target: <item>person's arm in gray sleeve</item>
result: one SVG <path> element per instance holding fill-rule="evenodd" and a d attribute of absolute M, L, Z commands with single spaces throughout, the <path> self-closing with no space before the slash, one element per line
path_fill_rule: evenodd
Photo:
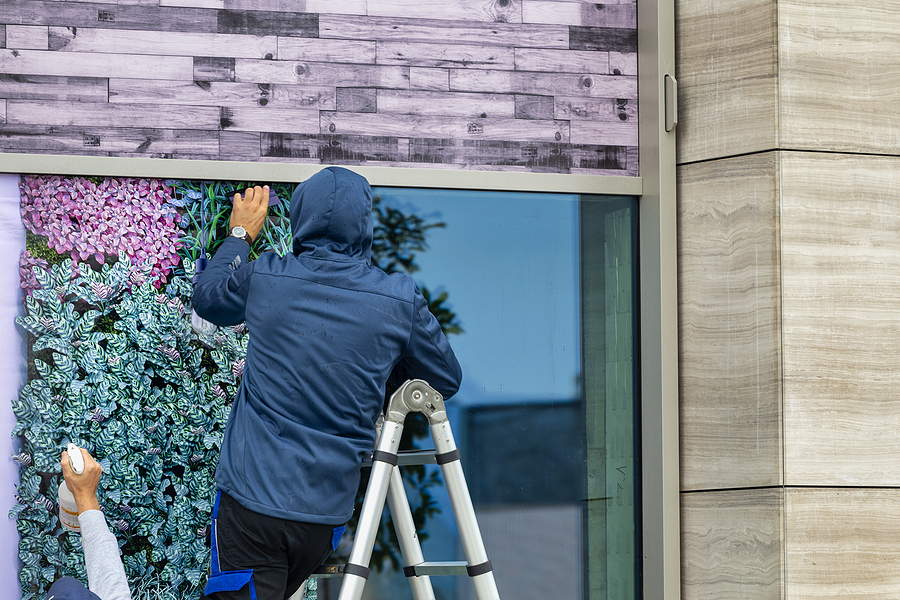
<path fill-rule="evenodd" d="M 250 243 L 237 237 L 230 236 L 221 245 L 205 270 L 194 277 L 193 309 L 200 317 L 220 326 L 238 324 L 244 321 L 244 315 L 249 288 L 249 281 L 253 268 L 249 261 Z M 269 187 L 256 187 L 247 189 L 244 199 L 240 194 L 235 194 L 229 228 L 243 227 L 251 242 L 256 239 L 264 224 L 268 207 Z"/>
<path fill-rule="evenodd" d="M 96 492 L 103 469 L 86 450 L 80 449 L 84 460 L 84 471 L 78 475 L 72 470 L 67 451 L 62 452 L 61 464 L 65 481 L 75 500 L 78 509 L 89 589 L 103 600 L 131 600 L 131 595 L 116 539 L 107 526 L 105 515 L 100 511 Z"/>
<path fill-rule="evenodd" d="M 459 388 L 462 378 L 462 370 L 452 349 L 437 320 L 428 309 L 427 303 L 422 294 L 416 289 L 412 329 L 406 354 L 394 368 L 391 378 L 397 385 L 408 379 L 423 379 L 446 399 L 450 398 Z"/>

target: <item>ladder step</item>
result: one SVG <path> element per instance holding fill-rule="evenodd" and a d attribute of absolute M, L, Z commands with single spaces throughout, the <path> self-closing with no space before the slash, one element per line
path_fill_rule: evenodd
<path fill-rule="evenodd" d="M 404 451 L 398 452 L 398 457 L 397 464 L 401 466 L 421 465 L 430 464 L 437 464 L 437 463 L 434 449 L 426 450 Z M 363 459 L 362 467 L 371 467 L 372 463 L 373 453 L 366 453 Z"/>
<path fill-rule="evenodd" d="M 422 576 L 467 575 L 468 562 L 464 561 L 449 561 L 447 562 L 425 562 L 417 565 L 404 567 L 404 573 L 407 577 Z"/>

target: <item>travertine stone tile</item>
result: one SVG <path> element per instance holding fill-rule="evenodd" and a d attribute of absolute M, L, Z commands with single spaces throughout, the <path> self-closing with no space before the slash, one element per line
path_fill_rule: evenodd
<path fill-rule="evenodd" d="M 900 489 L 795 489 L 787 488 L 785 494 L 785 542 L 786 598 L 793 600 L 824 600 L 835 599 L 896 600 L 900 587 Z"/>
<path fill-rule="evenodd" d="M 782 237 L 785 477 L 786 485 L 813 485 L 900 486 L 900 268 L 900 158 L 818 153 L 782 153 Z"/>
<path fill-rule="evenodd" d="M 781 483 L 781 378 L 777 190 L 777 154 L 769 153 L 682 166 L 679 170 L 679 309 L 681 484 L 684 490 L 777 485 Z"/>
<path fill-rule="evenodd" d="M 783 495 L 782 487 L 756 490 L 735 490 L 716 492 L 683 493 L 681 503 L 681 520 L 682 600 L 726 599 L 731 600 L 780 600 L 784 598 L 783 591 L 784 572 L 782 535 Z"/>
<path fill-rule="evenodd" d="M 676 74 L 679 84 L 678 162 L 683 163 L 777 148 L 778 71 L 776 33 L 776 0 L 679 0 L 676 15 Z"/>
<path fill-rule="evenodd" d="M 897 1 L 860 2 L 856 0 L 779 0 L 779 22 L 781 147 L 787 149 L 804 149 L 849 152 L 867 152 L 897 155 L 900 147 L 900 22 Z"/>

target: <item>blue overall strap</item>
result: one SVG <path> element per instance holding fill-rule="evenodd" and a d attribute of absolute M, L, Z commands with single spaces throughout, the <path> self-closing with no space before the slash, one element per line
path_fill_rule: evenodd
<path fill-rule="evenodd" d="M 250 600 L 257 600 L 252 569 L 229 571 L 221 571 L 218 554 L 217 537 L 217 523 L 219 506 L 222 492 L 218 491 L 216 495 L 213 514 L 211 537 L 211 560 L 210 575 L 204 590 L 204 595 L 210 595 L 217 592 L 237 591 L 249 584 Z"/>
<path fill-rule="evenodd" d="M 336 550 L 343 535 L 346 529 L 346 525 L 342 525 L 334 528 L 332 538 L 332 551 Z"/>

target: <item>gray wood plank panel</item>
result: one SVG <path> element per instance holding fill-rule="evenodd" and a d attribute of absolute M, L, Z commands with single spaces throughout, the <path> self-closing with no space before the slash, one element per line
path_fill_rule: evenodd
<path fill-rule="evenodd" d="M 414 90 L 439 91 L 449 91 L 449 69 L 442 69 L 415 67 L 410 67 L 410 78 L 409 89 Z"/>
<path fill-rule="evenodd" d="M 7 104 L 8 100 L 4 99 L 0 102 L 0 123 L 6 123 L 7 119 L 6 114 L 7 116 Z"/>
<path fill-rule="evenodd" d="M 259 132 L 247 132 L 226 130 L 219 133 L 219 149 L 218 153 L 222 160 L 258 161 L 261 154 L 261 140 L 262 134 Z"/>
<path fill-rule="evenodd" d="M 224 0 L 224 8 L 232 10 L 255 10 L 285 12 L 312 13 L 324 13 L 350 15 L 366 15 L 366 0 L 343 0 L 339 2 L 332 0 Z"/>
<path fill-rule="evenodd" d="M 570 140 L 574 144 L 586 144 L 595 143 L 600 145 L 617 146 L 638 146 L 638 123 L 634 121 L 610 121 L 606 122 L 598 121 L 575 120 L 571 122 L 570 130 L 571 134 Z"/>
<path fill-rule="evenodd" d="M 593 50 L 629 53 L 637 53 L 637 30 L 629 28 L 617 28 L 574 26 L 569 26 L 569 50 Z"/>
<path fill-rule="evenodd" d="M 366 64 L 375 64 L 376 50 L 375 42 L 362 40 L 312 39 L 289 37 L 279 37 L 277 59 L 282 60 Z"/>
<path fill-rule="evenodd" d="M 526 25 L 510 23 L 497 23 L 483 24 L 472 22 L 454 22 L 450 28 L 447 22 L 434 19 L 388 18 L 359 18 L 321 14 L 319 21 L 321 38 L 361 39 L 365 40 L 457 44 L 476 44 L 484 46 L 526 47 L 567 49 L 569 45 L 569 30 L 567 26 Z"/>
<path fill-rule="evenodd" d="M 335 88 L 244 83 L 198 81 L 190 82 L 173 82 L 165 80 L 110 79 L 109 84 L 109 102 L 118 103 L 244 107 L 266 107 L 270 109 L 286 109 L 309 108 L 325 110 L 335 110 Z M 0 77 L 0 91 L 4 87 Z"/>
<path fill-rule="evenodd" d="M 122 127 L 172 129 L 196 129 L 219 130 L 219 109 L 214 107 L 180 107 L 176 110 L 163 106 L 86 103 L 66 101 L 42 101 L 10 100 L 8 108 L 8 123 L 21 125 L 38 124 L 65 126 L 102 127 Z"/>
<path fill-rule="evenodd" d="M 287 12 L 270 12 L 250 10 L 240 11 L 222 10 L 217 12 L 218 20 L 218 32 L 228 34 L 257 35 L 270 35 L 304 37 L 311 38 L 318 37 L 318 14 Z"/>
<path fill-rule="evenodd" d="M 262 133 L 262 157 L 283 157 L 295 159 L 314 159 L 326 163 L 359 163 L 365 161 L 389 162 L 394 161 L 404 162 L 408 161 L 409 149 L 408 139 L 387 136 L 381 137 L 361 136 L 280 134 Z"/>
<path fill-rule="evenodd" d="M 515 95 L 515 118 L 520 119 L 554 119 L 554 99 L 548 96 L 526 95 Z"/>
<path fill-rule="evenodd" d="M 8 151 L 86 154 L 106 153 L 153 154 L 216 155 L 219 149 L 218 132 L 197 130 L 172 130 L 156 128 L 69 127 L 7 124 L 0 128 L 0 148 Z"/>
<path fill-rule="evenodd" d="M 686 490 L 782 485 L 782 340 L 777 155 L 769 153 L 682 166 L 678 173 L 678 245 L 681 486 Z"/>
<path fill-rule="evenodd" d="M 517 72 L 450 69 L 450 83 L 452 91 L 485 92 L 508 92 L 539 95 L 614 98 L 637 98 L 637 77 L 624 76 L 620 77 L 597 74 L 583 74 L 525 73 Z"/>
<path fill-rule="evenodd" d="M 897 58 L 900 53 L 900 21 L 897 1 L 859 3 L 851 0 L 835 0 L 823 3 L 806 0 L 790 0 L 778 3 L 779 16 L 780 122 L 781 146 L 786 148 L 848 152 L 866 152 L 896 155 L 900 146 L 900 74 Z"/>
<path fill-rule="evenodd" d="M 108 98 L 108 80 L 104 78 L 0 74 L 0 97 L 10 99 L 49 100 L 67 100 L 87 103 L 94 102 L 106 102 Z"/>
<path fill-rule="evenodd" d="M 48 50 L 48 27 L 42 26 L 8 25 L 6 28 L 6 47 L 12 49 L 23 49 L 44 50 Z"/>
<path fill-rule="evenodd" d="M 900 421 L 900 236 L 900 157 L 861 156 L 817 153 L 784 152 L 781 164 L 781 234 L 782 242 L 785 466 L 785 483 L 792 485 L 900 486 L 900 437 L 897 425 Z"/>
<path fill-rule="evenodd" d="M 193 81 L 208 82 L 233 82 L 235 79 L 235 58 L 203 57 L 195 57 L 193 60 Z"/>
<path fill-rule="evenodd" d="M 582 148 L 606 148 L 606 161 L 593 160 L 598 156 L 605 153 L 599 151 L 595 152 L 595 157 L 590 157 L 586 153 L 579 160 L 579 164 L 570 169 L 568 173 L 586 175 L 635 176 L 639 175 L 639 147 L 627 147 L 623 149 L 595 146 L 581 147 Z M 617 162 L 612 162 L 609 157 L 615 155 Z M 610 163 L 619 168 L 607 168 Z"/>
<path fill-rule="evenodd" d="M 203 32 L 216 33 L 218 26 L 217 11 L 202 9 L 161 7 L 153 5 L 135 5 L 71 2 L 48 0 L 4 0 L 0 5 L 0 22 L 8 24 L 125 29 L 133 30 Z"/>
<path fill-rule="evenodd" d="M 161 78 L 173 80 L 193 80 L 193 60 L 189 57 L 166 57 L 139 55 L 113 54 L 54 53 L 47 51 L 25 50 L 7 50 L 0 50 L 0 73 L 15 74 L 84 77 L 114 77 L 142 79 L 150 79 Z"/>
<path fill-rule="evenodd" d="M 523 22 L 528 23 L 561 24 L 570 25 L 621 28 L 636 28 L 636 5 L 632 3 L 622 4 L 609 3 L 563 2 L 552 0 L 522 0 Z"/>
<path fill-rule="evenodd" d="M 561 97 L 554 97 L 554 116 L 558 119 L 577 121 L 582 120 L 598 122 L 616 122 L 635 121 L 637 117 L 637 99 L 619 98 L 583 98 Z"/>
<path fill-rule="evenodd" d="M 404 18 L 410 15 L 423 14 L 435 19 L 508 23 L 522 23 L 522 9 L 520 0 L 495 1 L 491 0 L 457 0 L 453 2 L 447 2 L 443 0 L 367 0 L 367 14 L 371 16 Z"/>
<path fill-rule="evenodd" d="M 328 63 L 235 59 L 235 80 L 242 82 L 257 82 L 297 84 L 310 86 L 361 87 L 407 89 L 409 85 L 409 68 L 403 66 L 351 65 Z"/>
<path fill-rule="evenodd" d="M 786 568 L 785 597 L 795 600 L 834 600 L 839 599 L 894 600 L 900 587 L 900 547 L 897 542 L 900 537 L 900 489 L 792 489 L 788 488 L 785 497 L 785 528 Z"/>
<path fill-rule="evenodd" d="M 55 51 L 72 52 L 203 57 L 274 58 L 279 49 L 276 36 L 256 36 L 201 33 L 167 32 L 162 40 L 159 31 L 145 31 L 60 27 L 50 27 L 50 49 Z"/>
<path fill-rule="evenodd" d="M 637 53 L 608 52 L 609 56 L 610 74 L 617 75 L 637 75 Z"/>
<path fill-rule="evenodd" d="M 375 113 L 377 109 L 377 103 L 376 98 L 377 90 L 369 88 L 337 88 L 336 93 L 336 110 L 343 112 L 352 112 Z"/>
<path fill-rule="evenodd" d="M 319 129 L 319 111 L 315 109 L 281 109 L 234 107 L 222 107 L 220 111 L 220 123 L 223 130 L 308 133 L 316 133 Z"/>
<path fill-rule="evenodd" d="M 569 139 L 569 123 L 565 121 L 531 121 L 518 119 L 467 119 L 463 117 L 443 117 L 408 115 L 393 115 L 346 113 L 331 113 L 322 111 L 320 115 L 320 134 L 380 136 L 389 136 L 392 132 L 407 131 L 415 133 L 416 137 L 431 137 L 436 138 L 502 140 L 534 142 L 558 142 L 567 143 Z"/>
<path fill-rule="evenodd" d="M 776 26 L 777 3 L 772 0 L 718 0 L 714 2 L 692 0 L 680 2 L 676 18 L 676 75 L 679 85 L 678 161 L 688 162 L 777 148 L 778 72 Z"/>
<path fill-rule="evenodd" d="M 7 26 L 5 25 L 0 25 L 0 48 L 5 48 L 6 46 L 6 30 Z"/>
<path fill-rule="evenodd" d="M 423 139 L 415 138 L 410 141 L 410 157 L 413 162 L 428 164 L 457 164 L 469 166 L 479 165 L 515 168 L 536 172 L 567 173 L 577 168 L 596 170 L 604 170 L 621 175 L 628 170 L 627 159 L 627 149 L 619 147 L 587 146 L 577 146 L 569 144 L 518 142 L 489 140 Z"/>
<path fill-rule="evenodd" d="M 515 114 L 515 96 L 500 94 L 450 93 L 396 90 L 377 90 L 377 99 L 378 113 L 385 114 L 435 116 L 458 116 L 470 118 L 513 118 Z M 553 120 L 552 112 L 547 118 Z"/>
<path fill-rule="evenodd" d="M 225 9 L 225 0 L 158 0 L 158 6 L 203 8 L 214 9 Z"/>
<path fill-rule="evenodd" d="M 521 71 L 547 71 L 557 73 L 589 73 L 612 74 L 609 64 L 609 53 L 598 51 L 581 51 L 517 48 L 515 52 L 515 69 Z"/>
<path fill-rule="evenodd" d="M 780 600 L 784 599 L 784 550 L 785 546 L 783 521 L 784 497 L 782 488 L 770 489 L 691 493 L 681 495 L 681 600 L 735 599 Z"/>
<path fill-rule="evenodd" d="M 428 43 L 390 42 L 377 42 L 377 64 L 396 65 L 404 65 L 422 67 L 489 69 L 511 70 L 516 68 L 514 50 L 510 48 L 488 47 L 473 45 L 455 45 Z"/>

